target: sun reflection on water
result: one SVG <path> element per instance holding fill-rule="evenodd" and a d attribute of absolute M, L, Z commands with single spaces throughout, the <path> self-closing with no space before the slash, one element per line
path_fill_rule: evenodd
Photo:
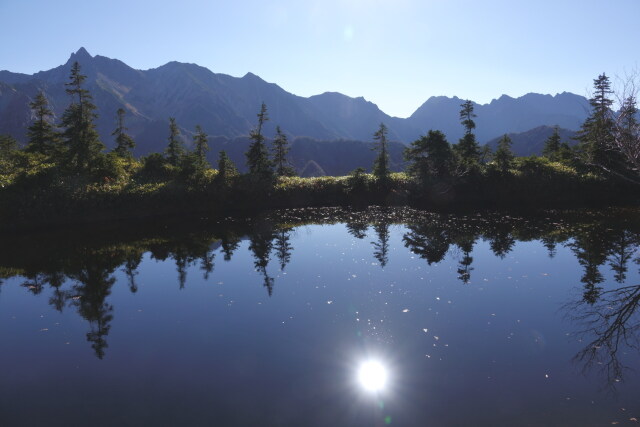
<path fill-rule="evenodd" d="M 376 392 L 384 390 L 388 379 L 388 374 L 387 370 L 380 362 L 373 360 L 368 360 L 361 364 L 358 370 L 358 380 L 361 386 L 367 391 Z"/>

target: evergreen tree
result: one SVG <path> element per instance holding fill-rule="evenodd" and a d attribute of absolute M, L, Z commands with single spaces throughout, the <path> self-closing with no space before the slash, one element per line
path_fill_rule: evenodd
<path fill-rule="evenodd" d="M 18 150 L 18 142 L 14 138 L 9 135 L 0 135 L 0 174 L 9 173 L 11 169 L 13 169 L 15 165 L 15 157 Z"/>
<path fill-rule="evenodd" d="M 171 117 L 169 119 L 169 126 L 170 134 L 168 139 L 169 143 L 165 151 L 167 160 L 170 164 L 174 166 L 178 166 L 184 153 L 184 148 L 181 141 L 180 136 L 180 132 L 176 122 L 175 118 Z"/>
<path fill-rule="evenodd" d="M 561 138 L 559 134 L 559 127 L 555 125 L 553 134 L 545 141 L 545 144 L 542 152 L 543 156 L 548 158 L 553 161 L 557 161 L 559 153 L 561 149 Z"/>
<path fill-rule="evenodd" d="M 66 83 L 66 92 L 72 97 L 72 102 L 62 115 L 63 141 L 65 149 L 64 164 L 72 170 L 81 171 L 86 171 L 90 169 L 105 147 L 101 141 L 95 127 L 94 120 L 97 116 L 90 92 L 82 87 L 87 76 L 81 74 L 79 62 L 74 62 L 71 69 L 70 82 Z"/>
<path fill-rule="evenodd" d="M 451 175 L 451 171 L 453 167 L 453 153 L 451 147 L 447 141 L 445 136 L 442 132 L 430 130 L 427 135 L 413 142 L 410 146 L 405 149 L 405 159 L 410 163 L 407 170 L 413 176 L 423 181 L 430 177 L 442 178 Z"/>
<path fill-rule="evenodd" d="M 275 172 L 277 176 L 295 176 L 295 171 L 290 165 L 286 156 L 289 150 L 288 140 L 285 134 L 284 135 L 278 125 L 276 128 L 276 136 L 273 142 L 273 149 L 275 168 L 276 166 Z"/>
<path fill-rule="evenodd" d="M 208 142 L 208 136 L 198 124 L 193 138 L 194 142 L 194 148 L 192 152 L 183 154 L 179 157 L 180 161 L 180 175 L 189 181 L 197 181 L 204 177 L 204 173 L 209 165 L 206 159 L 206 153 L 208 150 L 207 140 Z"/>
<path fill-rule="evenodd" d="M 379 181 L 388 181 L 390 173 L 389 168 L 389 160 L 387 136 L 388 130 L 384 123 L 381 123 L 378 130 L 373 134 L 374 144 L 374 150 L 378 152 L 378 155 L 374 161 L 373 174 Z"/>
<path fill-rule="evenodd" d="M 473 104 L 469 99 L 465 103 L 461 104 L 460 117 L 461 123 L 465 129 L 465 134 L 453 148 L 455 153 L 462 164 L 468 167 L 473 165 L 477 165 L 480 161 L 481 152 L 479 145 L 476 140 L 473 130 L 476 126 L 472 118 L 476 117 Z"/>
<path fill-rule="evenodd" d="M 111 136 L 116 136 L 116 146 L 113 151 L 120 157 L 132 157 L 131 150 L 135 147 L 135 143 L 131 136 L 129 136 L 126 132 L 127 129 L 124 124 L 124 117 L 126 112 L 123 108 L 119 108 L 116 112 L 117 120 L 116 119 L 117 125 L 116 129 L 112 132 Z"/>
<path fill-rule="evenodd" d="M 480 163 L 485 164 L 491 161 L 493 154 L 491 148 L 487 144 L 483 145 L 480 151 Z"/>
<path fill-rule="evenodd" d="M 35 120 L 28 128 L 27 136 L 29 140 L 27 145 L 25 151 L 33 153 L 38 153 L 52 157 L 56 155 L 59 148 L 59 135 L 56 131 L 53 125 L 49 122 L 48 118 L 53 116 L 52 112 L 49 108 L 47 99 L 42 92 L 39 92 L 34 101 L 29 104 L 35 116 Z"/>
<path fill-rule="evenodd" d="M 506 134 L 499 140 L 497 149 L 494 155 L 494 162 L 497 170 L 504 174 L 506 174 L 513 165 L 514 156 L 511 150 L 512 141 L 510 137 Z"/>
<path fill-rule="evenodd" d="M 232 178 L 238 174 L 237 168 L 230 158 L 227 155 L 225 151 L 219 151 L 218 169 L 218 173 L 216 177 L 216 180 L 223 185 L 227 185 Z"/>
<path fill-rule="evenodd" d="M 205 169 L 208 165 L 206 158 L 206 153 L 209 149 L 208 144 L 208 136 L 202 129 L 200 125 L 196 125 L 196 132 L 194 136 L 195 150 L 195 157 L 198 169 Z"/>
<path fill-rule="evenodd" d="M 594 80 L 594 92 L 589 101 L 592 108 L 590 116 L 586 119 L 576 137 L 580 142 L 579 146 L 587 163 L 609 168 L 614 167 L 619 160 L 610 149 L 613 141 L 613 133 L 615 124 L 610 109 L 614 101 L 610 97 L 612 93 L 609 78 L 603 73 Z"/>
<path fill-rule="evenodd" d="M 470 100 L 466 100 L 465 103 L 460 105 L 461 109 L 459 115 L 461 122 L 465 129 L 465 134 L 471 134 L 476 126 L 474 120 L 472 119 L 478 116 L 474 112 L 474 108 L 473 104 Z"/>
<path fill-rule="evenodd" d="M 262 134 L 262 128 L 264 124 L 268 119 L 267 108 L 265 103 L 262 103 L 260 112 L 257 114 L 258 120 L 258 125 L 250 134 L 250 139 L 253 141 L 250 146 L 248 151 L 246 152 L 247 164 L 249 168 L 249 174 L 256 177 L 265 178 L 271 178 L 273 173 L 272 164 L 269 158 L 264 136 Z"/>

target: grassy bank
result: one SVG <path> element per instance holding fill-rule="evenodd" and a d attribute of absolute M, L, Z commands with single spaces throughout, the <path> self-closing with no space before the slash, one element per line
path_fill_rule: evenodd
<path fill-rule="evenodd" d="M 489 167 L 457 177 L 418 180 L 403 173 L 394 173 L 386 180 L 379 180 L 370 174 L 356 172 L 349 176 L 308 178 L 286 177 L 263 179 L 248 175 L 220 176 L 218 171 L 210 169 L 195 177 L 181 175 L 179 171 L 166 165 L 156 168 L 131 159 L 121 159 L 91 176 L 66 174 L 51 164 L 28 165 L 2 177 L 0 193 L 0 227 L 5 230 L 29 227 L 46 227 L 127 219 L 192 214 L 220 215 L 243 214 L 269 209 L 333 206 L 409 206 L 437 211 L 495 209 L 525 209 L 595 207 L 619 205 L 637 205 L 640 199 L 637 188 L 622 181 L 607 179 L 589 172 L 581 172 L 564 164 L 551 162 L 543 158 L 519 158 L 510 171 L 499 173 Z"/>

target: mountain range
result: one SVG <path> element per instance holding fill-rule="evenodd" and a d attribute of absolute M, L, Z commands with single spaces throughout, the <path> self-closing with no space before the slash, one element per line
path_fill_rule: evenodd
<path fill-rule="evenodd" d="M 406 144 L 433 128 L 443 131 L 451 142 L 456 142 L 464 134 L 459 119 L 460 106 L 465 100 L 455 97 L 431 97 L 408 118 L 391 117 L 363 97 L 353 98 L 333 91 L 309 97 L 297 96 L 251 73 L 239 78 L 216 73 L 195 64 L 171 62 L 154 69 L 136 70 L 119 60 L 97 55 L 93 57 L 82 47 L 70 56 L 66 63 L 55 68 L 30 75 L 0 70 L 0 134 L 9 134 L 24 142 L 26 138 L 26 127 L 31 123 L 32 115 L 29 104 L 40 90 L 45 93 L 57 121 L 70 102 L 64 85 L 69 79 L 71 65 L 77 61 L 87 78 L 85 87 L 90 90 L 98 109 L 97 128 L 106 146 L 113 146 L 112 132 L 115 127 L 116 110 L 121 107 L 127 111 L 126 124 L 136 143 L 135 155 L 143 155 L 164 150 L 168 134 L 168 117 L 175 117 L 188 144 L 195 126 L 200 124 L 205 132 L 221 143 L 212 145 L 228 146 L 234 141 L 242 141 L 256 124 L 256 115 L 262 102 L 266 103 L 270 119 L 264 129 L 265 135 L 272 136 L 278 124 L 298 148 L 300 158 L 291 157 L 299 171 L 308 166 L 316 173 L 336 173 L 336 161 L 325 160 L 326 167 L 315 158 L 330 157 L 341 144 L 349 146 L 349 151 L 354 157 L 370 158 L 370 142 L 380 123 L 387 124 L 390 140 Z M 531 93 L 518 98 L 503 95 L 487 104 L 475 104 L 477 138 L 482 144 L 505 133 L 522 133 L 541 126 L 559 126 L 570 131 L 577 130 L 589 113 L 589 101 L 581 96 L 566 92 L 554 96 Z M 400 168 L 402 161 L 401 153 L 391 160 Z M 212 160 L 218 153 L 212 148 Z M 304 147 L 316 154 L 305 153 Z M 319 167 L 309 166 L 311 160 Z"/>

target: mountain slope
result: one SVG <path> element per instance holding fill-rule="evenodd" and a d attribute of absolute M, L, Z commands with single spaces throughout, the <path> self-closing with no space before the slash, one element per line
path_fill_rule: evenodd
<path fill-rule="evenodd" d="M 530 93 L 517 99 L 504 95 L 488 104 L 480 105 L 474 103 L 474 107 L 477 139 L 483 143 L 505 133 L 517 133 L 524 132 L 539 126 L 552 126 L 557 125 L 564 129 L 578 130 L 591 110 L 587 98 L 566 92 L 554 96 Z M 442 131 L 447 135 L 449 142 L 456 143 L 462 136 L 464 131 L 459 121 L 460 104 L 465 101 L 456 97 L 452 98 L 442 97 L 431 97 L 408 119 L 410 123 L 419 128 L 424 132 L 429 129 L 437 129 Z"/>
<path fill-rule="evenodd" d="M 168 117 L 175 117 L 182 130 L 185 142 L 190 143 L 193 129 L 199 123 L 207 134 L 232 139 L 248 135 L 256 121 L 256 115 L 263 101 L 267 104 L 270 119 L 264 128 L 265 136 L 273 136 L 277 124 L 291 137 L 306 137 L 318 140 L 354 140 L 369 141 L 381 122 L 387 124 L 390 139 L 408 144 L 430 129 L 441 129 L 454 144 L 464 132 L 458 118 L 462 98 L 431 97 L 407 119 L 391 117 L 363 98 L 352 98 L 332 91 L 307 98 L 294 95 L 275 84 L 266 82 L 251 72 L 240 78 L 215 73 L 199 65 L 174 62 L 149 70 L 136 70 L 121 61 L 101 56 L 92 56 L 83 47 L 70 56 L 67 62 L 59 67 L 29 75 L 0 71 L 0 133 L 8 133 L 25 142 L 25 130 L 33 118 L 28 104 L 40 90 L 44 91 L 58 122 L 69 101 L 65 88 L 73 62 L 78 61 L 87 77 L 86 88 L 90 90 L 98 109 L 97 128 L 105 144 L 111 148 L 114 144 L 111 132 L 115 126 L 115 112 L 119 107 L 127 110 L 126 123 L 137 144 L 135 154 L 140 155 L 163 150 L 166 144 Z M 585 98 L 567 92 L 556 96 L 531 94 L 516 99 L 504 96 L 484 105 L 475 104 L 478 141 L 484 142 L 505 133 L 518 133 L 543 125 L 551 126 L 557 124 L 564 128 L 577 130 L 590 108 Z"/>
<path fill-rule="evenodd" d="M 541 155 L 545 142 L 554 132 L 554 127 L 548 126 L 540 126 L 521 133 L 509 133 L 508 135 L 512 140 L 512 145 L 511 150 L 518 156 L 522 156 Z M 567 142 L 571 147 L 577 143 L 573 138 L 576 135 L 575 131 L 559 128 L 559 134 L 561 138 L 561 142 Z M 494 153 L 497 148 L 498 142 L 502 137 L 498 137 L 487 142 L 487 145 L 491 148 Z"/>

